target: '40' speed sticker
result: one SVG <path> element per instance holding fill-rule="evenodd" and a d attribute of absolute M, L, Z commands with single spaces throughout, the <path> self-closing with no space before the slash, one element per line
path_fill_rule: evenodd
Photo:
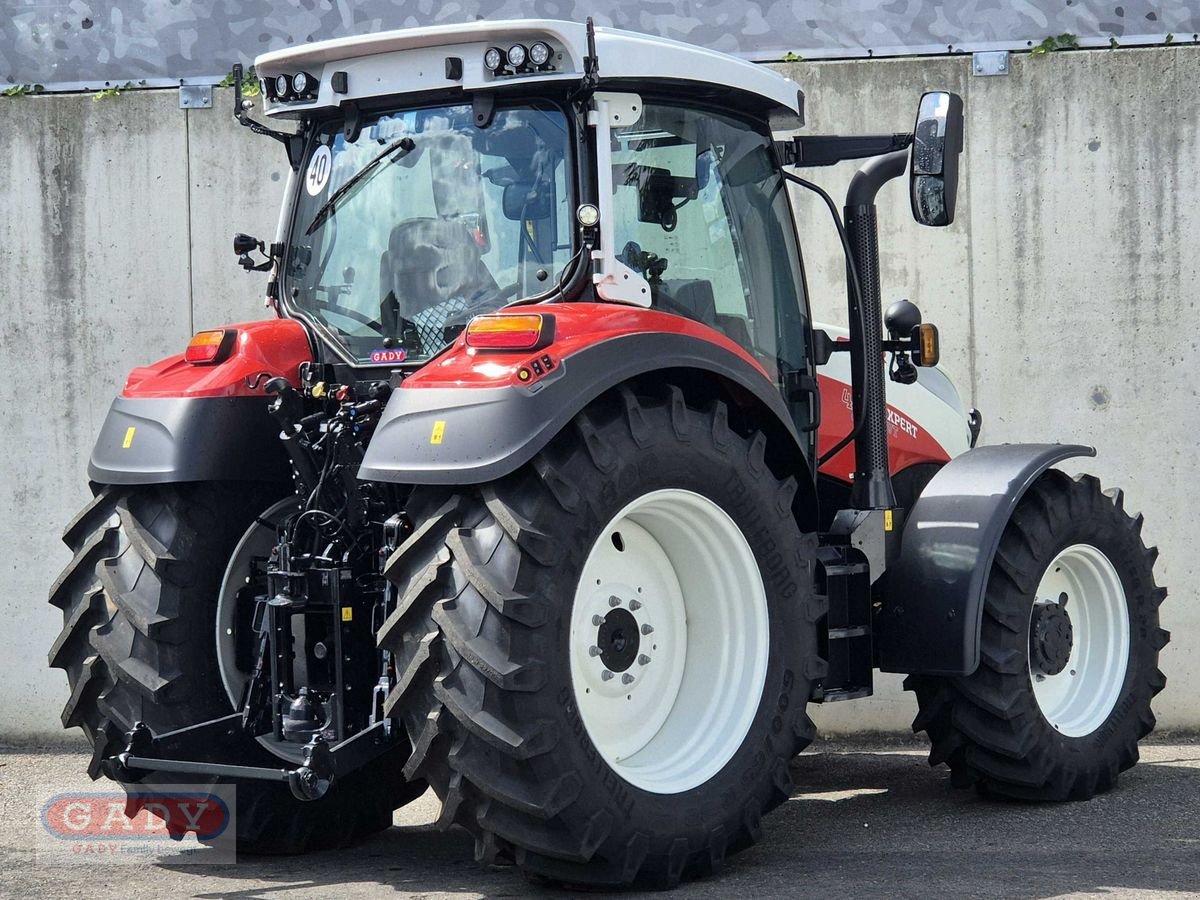
<path fill-rule="evenodd" d="M 332 168 L 332 155 L 330 147 L 326 145 L 321 145 L 314 152 L 307 170 L 305 178 L 306 189 L 310 196 L 316 196 L 322 192 L 328 183 Z"/>

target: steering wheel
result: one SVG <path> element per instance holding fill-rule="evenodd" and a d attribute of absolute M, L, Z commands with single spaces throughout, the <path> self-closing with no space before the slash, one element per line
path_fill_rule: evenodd
<path fill-rule="evenodd" d="M 382 324 L 378 321 L 372 319 L 367 315 L 356 310 L 330 301 L 323 301 L 317 300 L 316 305 L 331 312 L 362 324 L 382 334 Z"/>

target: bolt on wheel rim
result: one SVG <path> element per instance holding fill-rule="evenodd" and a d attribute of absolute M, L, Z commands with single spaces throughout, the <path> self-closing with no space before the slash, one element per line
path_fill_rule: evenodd
<path fill-rule="evenodd" d="M 600 533 L 584 565 L 574 600 L 569 638 L 573 696 L 589 736 L 606 763 L 630 784 L 652 793 L 680 793 L 704 783 L 723 768 L 744 741 L 761 699 L 767 664 L 769 631 L 765 589 L 752 549 L 736 523 L 716 503 L 694 492 L 671 489 L 650 492 L 623 508 Z"/>
<path fill-rule="evenodd" d="M 1118 573 L 1106 555 L 1092 545 L 1076 544 L 1063 549 L 1046 569 L 1040 581 L 1030 619 L 1030 629 L 1049 618 L 1044 608 L 1056 604 L 1060 609 L 1052 611 L 1055 627 L 1070 636 L 1060 635 L 1061 648 L 1069 647 L 1063 666 L 1053 653 L 1048 665 L 1037 652 L 1030 652 L 1029 670 L 1035 698 L 1044 718 L 1059 732 L 1072 738 L 1090 735 L 1105 722 L 1119 698 L 1127 670 L 1130 647 L 1130 628 L 1126 595 Z M 1061 624 L 1069 616 L 1069 625 Z"/>

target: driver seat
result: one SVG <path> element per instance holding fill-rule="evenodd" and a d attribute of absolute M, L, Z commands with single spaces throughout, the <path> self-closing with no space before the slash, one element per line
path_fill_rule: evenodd
<path fill-rule="evenodd" d="M 482 260 L 480 247 L 464 221 L 458 218 L 413 218 L 399 223 L 391 230 L 388 247 L 380 259 L 381 319 L 385 334 L 401 336 L 407 322 L 417 330 L 424 353 L 433 353 L 446 342 L 444 327 L 453 316 L 473 306 L 490 293 L 498 293 L 498 287 Z"/>

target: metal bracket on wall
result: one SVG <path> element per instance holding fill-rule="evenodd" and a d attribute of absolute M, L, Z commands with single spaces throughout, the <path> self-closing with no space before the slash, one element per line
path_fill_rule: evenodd
<path fill-rule="evenodd" d="M 1009 75 L 1009 51 L 1005 50 L 997 51 L 980 51 L 972 54 L 972 66 L 973 74 L 977 76 Z"/>
<path fill-rule="evenodd" d="M 179 109 L 211 109 L 213 105 L 213 85 L 203 85 L 181 85 L 179 89 Z"/>

